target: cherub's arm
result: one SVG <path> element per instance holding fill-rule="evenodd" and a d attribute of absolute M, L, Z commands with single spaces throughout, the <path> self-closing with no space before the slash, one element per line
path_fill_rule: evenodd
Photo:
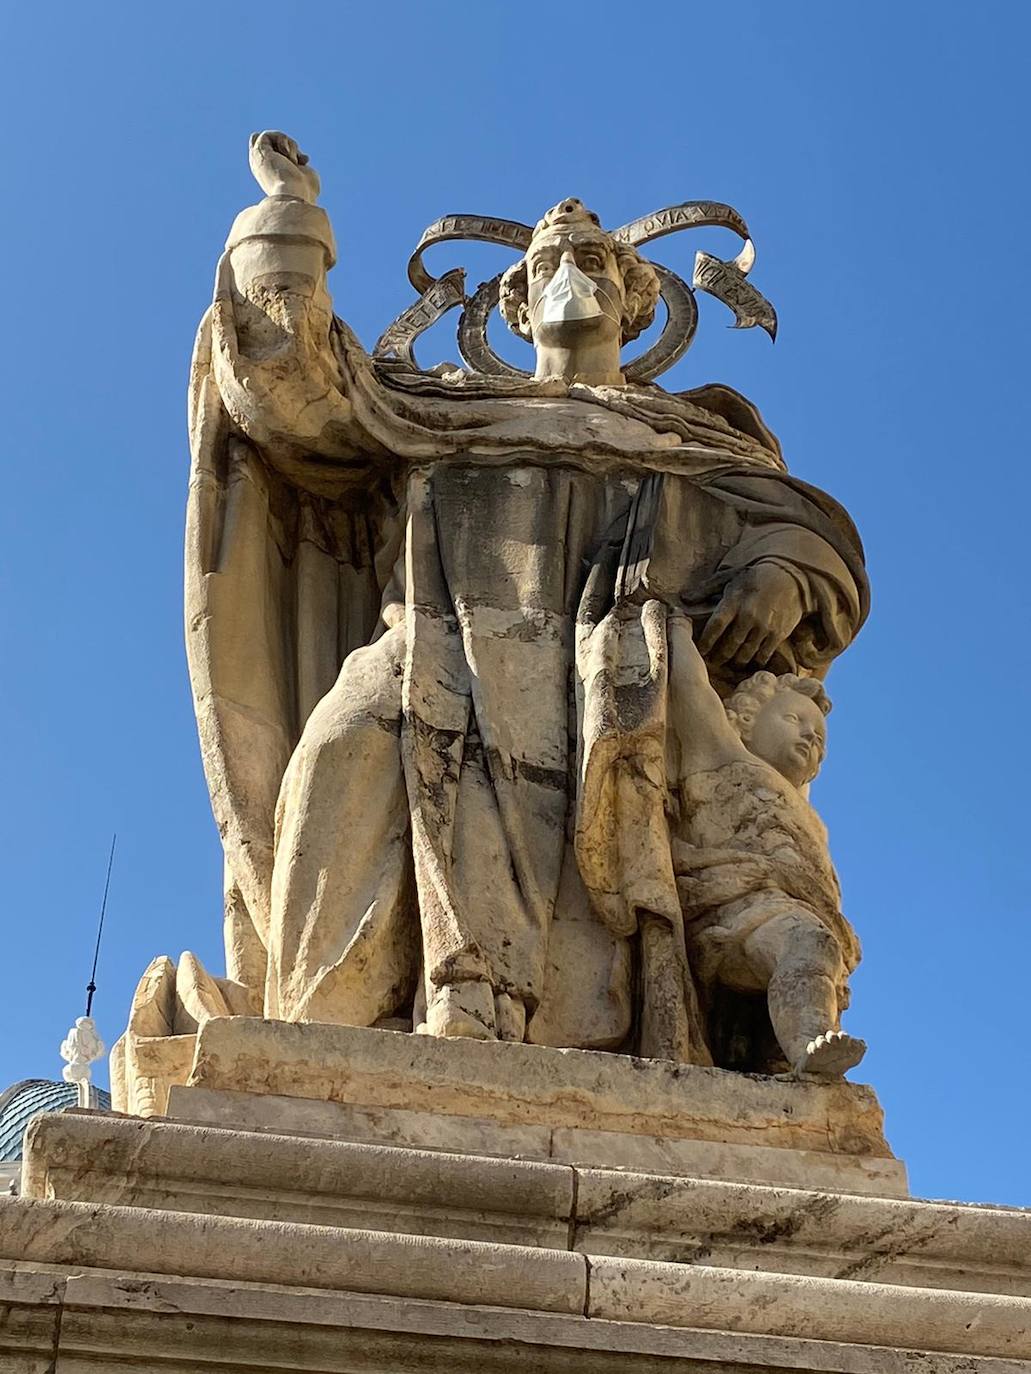
<path fill-rule="evenodd" d="M 711 769 L 749 756 L 748 752 L 727 717 L 722 701 L 710 684 L 707 668 L 694 642 L 691 622 L 684 614 L 670 614 L 667 624 L 669 652 L 669 695 L 668 724 L 674 735 L 679 751 L 681 777 Z"/>

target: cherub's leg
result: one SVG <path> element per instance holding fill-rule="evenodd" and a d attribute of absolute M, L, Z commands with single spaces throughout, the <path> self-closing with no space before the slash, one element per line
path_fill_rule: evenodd
<path fill-rule="evenodd" d="M 866 1049 L 866 1043 L 839 1030 L 838 991 L 843 973 L 840 948 L 830 931 L 811 913 L 802 908 L 781 913 L 756 929 L 745 941 L 742 952 L 756 976 L 767 985 L 769 1013 L 778 1042 L 795 1071 L 839 1077 L 861 1060 Z"/>

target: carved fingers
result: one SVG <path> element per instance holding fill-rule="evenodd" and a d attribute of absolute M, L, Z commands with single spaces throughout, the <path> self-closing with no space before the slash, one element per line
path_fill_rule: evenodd
<path fill-rule="evenodd" d="M 268 195 L 286 195 L 314 203 L 319 193 L 320 183 L 318 175 L 310 165 L 307 155 L 301 151 L 296 141 L 281 131 L 266 131 L 252 134 L 249 143 L 249 162 L 252 173 L 262 190 Z"/>
<path fill-rule="evenodd" d="M 752 661 L 760 667 L 765 667 L 775 653 L 781 646 L 795 627 L 797 621 L 785 632 L 780 630 L 768 631 L 763 637 L 752 655 Z"/>
<path fill-rule="evenodd" d="M 755 626 L 748 630 L 735 656 L 737 661 L 743 665 L 752 662 L 761 645 L 768 636 L 766 632 L 762 626 Z"/>
<path fill-rule="evenodd" d="M 715 664 L 721 664 L 734 658 L 752 626 L 743 616 L 741 595 L 731 585 L 725 592 L 719 604 L 706 623 L 699 641 L 699 650 Z"/>
<path fill-rule="evenodd" d="M 709 618 L 698 641 L 698 648 L 713 666 L 731 663 L 744 667 L 753 664 L 764 666 L 797 626 L 802 617 L 803 609 L 800 592 L 794 578 L 787 572 L 774 564 L 759 564 L 746 570 L 728 585 L 720 602 Z"/>

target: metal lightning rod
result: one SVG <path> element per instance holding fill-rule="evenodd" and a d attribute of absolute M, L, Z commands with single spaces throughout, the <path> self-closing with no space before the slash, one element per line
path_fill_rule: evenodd
<path fill-rule="evenodd" d="M 105 1046 L 97 1033 L 91 1014 L 93 998 L 96 990 L 96 976 L 117 836 L 112 839 L 99 918 L 93 962 L 87 995 L 85 1015 L 78 1018 L 67 1034 L 60 1048 L 61 1057 L 66 1061 L 62 1074 L 65 1081 L 76 1085 L 79 1108 L 96 1108 L 99 1100 L 97 1093 L 91 1082 L 91 1065 L 105 1054 Z"/>
<path fill-rule="evenodd" d="M 117 836 L 116 832 L 112 838 L 99 918 L 93 962 L 90 979 L 86 989 L 87 997 L 85 1013 L 86 1017 L 90 1017 L 93 999 L 96 989 L 95 981 L 107 904 Z"/>

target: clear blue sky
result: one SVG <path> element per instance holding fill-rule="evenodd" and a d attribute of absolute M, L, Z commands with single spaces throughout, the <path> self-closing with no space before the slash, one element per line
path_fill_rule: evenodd
<path fill-rule="evenodd" d="M 108 1044 L 120 1033 L 135 980 L 154 954 L 190 948 L 220 971 L 220 852 L 200 767 L 181 639 L 181 541 L 186 476 L 185 387 L 192 338 L 232 216 L 258 197 L 245 163 L 251 129 L 286 128 L 313 157 L 342 250 L 333 278 L 336 306 L 368 345 L 411 296 L 403 266 L 423 226 L 445 212 L 468 211 L 532 220 L 562 196 L 578 194 L 612 226 L 682 198 L 725 199 L 749 219 L 759 251 L 753 279 L 780 310 L 781 338 L 727 331 L 723 307 L 703 299 L 699 342 L 665 382 L 673 389 L 720 379 L 751 395 L 782 440 L 792 471 L 830 491 L 850 509 L 866 540 L 875 598 L 871 622 L 831 674 L 830 761 L 813 797 L 828 823 L 849 913 L 866 945 L 847 1025 L 871 1041 L 861 1076 L 877 1086 L 890 1137 L 919 1195 L 1029 1204 L 1028 845 L 1027 340 L 1027 70 L 1031 9 L 1023 3 L 686 3 L 506 5 L 181 3 L 6 6 L 3 173 L 5 499 L 0 512 L 6 669 L 0 679 L 4 741 L 0 1081 L 59 1074 L 58 1043 L 81 1006 L 110 832 L 120 835 L 95 1012 Z M 663 241 L 655 254 L 688 276 L 695 247 L 732 248 L 717 232 Z M 474 281 L 510 259 L 486 249 L 468 257 Z M 423 345 L 424 363 L 456 355 L 443 336 Z"/>

